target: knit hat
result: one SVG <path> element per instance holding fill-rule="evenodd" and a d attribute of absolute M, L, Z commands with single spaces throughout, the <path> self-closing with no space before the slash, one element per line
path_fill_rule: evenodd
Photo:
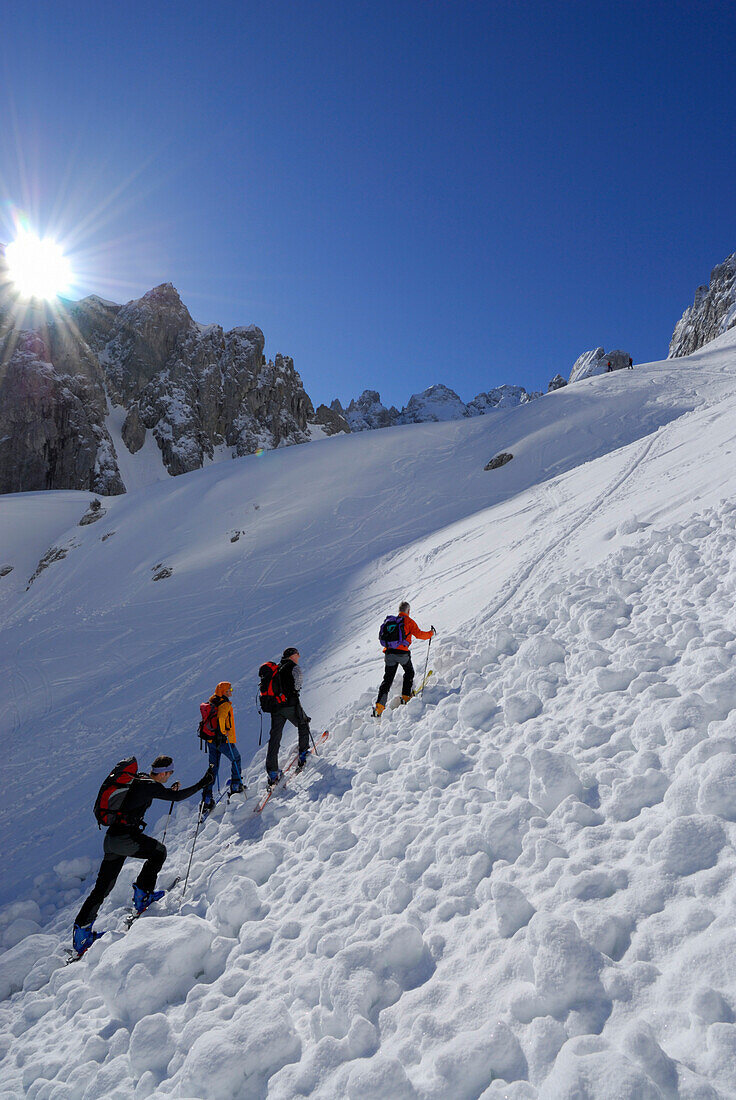
<path fill-rule="evenodd" d="M 283 652 L 282 656 L 282 660 L 286 660 L 294 655 L 298 655 L 299 653 L 298 649 L 294 647 L 287 647 Z"/>

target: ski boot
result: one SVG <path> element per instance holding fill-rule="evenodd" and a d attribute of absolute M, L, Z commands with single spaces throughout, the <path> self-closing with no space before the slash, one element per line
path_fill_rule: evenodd
<path fill-rule="evenodd" d="M 372 713 L 374 717 L 379 718 L 385 709 L 385 704 L 376 703 L 372 709 Z"/>
<path fill-rule="evenodd" d="M 306 764 L 308 755 L 308 751 L 303 751 L 305 752 L 300 752 L 296 766 L 296 773 L 300 772 Z"/>
<path fill-rule="evenodd" d="M 412 695 L 406 695 L 402 694 L 401 697 L 401 705 L 405 705 L 409 702 L 412 697 Z"/>
<path fill-rule="evenodd" d="M 235 783 L 231 783 L 230 788 L 230 794 L 244 793 L 246 789 L 243 784 L 243 783 L 239 781 Z"/>
<path fill-rule="evenodd" d="M 73 947 L 78 956 L 82 956 L 95 941 L 103 936 L 104 933 L 95 932 L 91 924 L 87 926 L 81 926 L 75 924 L 73 928 Z"/>
<path fill-rule="evenodd" d="M 267 783 L 269 788 L 275 786 L 283 776 L 283 771 L 279 769 L 275 771 L 270 771 L 267 773 L 268 775 Z"/>
<path fill-rule="evenodd" d="M 166 892 L 165 890 L 153 891 L 145 891 L 136 884 L 134 884 L 133 899 L 133 903 L 137 914 L 141 914 L 153 903 L 162 899 Z"/>
<path fill-rule="evenodd" d="M 201 815 L 203 820 L 214 810 L 215 806 L 215 801 L 203 801 L 201 805 Z"/>

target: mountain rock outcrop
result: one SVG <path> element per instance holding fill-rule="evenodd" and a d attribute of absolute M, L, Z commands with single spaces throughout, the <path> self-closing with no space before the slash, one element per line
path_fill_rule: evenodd
<path fill-rule="evenodd" d="M 669 348 L 669 358 L 676 358 L 692 353 L 736 324 L 736 252 L 712 269 L 709 285 L 697 287 L 693 304 L 687 308 L 675 327 Z"/>
<path fill-rule="evenodd" d="M 196 325 L 172 284 L 164 284 L 122 307 L 93 296 L 76 303 L 59 302 L 54 308 L 21 309 L 13 304 L 6 286 L 0 305 L 0 492 L 53 488 L 85 489 L 104 494 L 125 492 L 114 443 L 106 424 L 111 405 L 125 409 L 120 445 L 136 455 L 150 430 L 166 468 L 171 475 L 198 469 L 223 444 L 237 455 L 310 440 L 314 409 L 290 357 L 279 355 L 266 361 L 263 332 L 254 325 L 225 332 L 219 325 Z"/>
<path fill-rule="evenodd" d="M 353 399 L 344 411 L 340 405 L 339 401 L 333 402 L 331 407 L 342 413 L 353 432 L 392 426 L 399 422 L 399 411 L 394 407 L 387 408 L 382 404 L 379 392 L 371 390 L 365 390 L 358 399 Z"/>
<path fill-rule="evenodd" d="M 438 422 L 461 419 L 470 415 L 467 406 L 453 390 L 443 384 L 435 384 L 423 392 L 413 395 L 399 416 L 399 423 L 404 424 L 431 422 Z"/>
<path fill-rule="evenodd" d="M 314 414 L 313 423 L 321 428 L 324 433 L 329 436 L 341 433 L 349 434 L 351 429 L 339 400 L 335 399 L 329 406 L 322 404 L 317 407 Z"/>
<path fill-rule="evenodd" d="M 56 371 L 47 345 L 38 333 L 24 332 L 18 334 L 0 367 L 0 493 L 68 487 L 108 494 L 124 492 L 112 441 L 104 425 L 105 406 L 104 391 L 83 371 L 70 375 Z"/>
<path fill-rule="evenodd" d="M 499 409 L 510 408 L 525 404 L 542 396 L 540 391 L 527 392 L 524 387 L 505 384 L 479 394 L 468 404 L 469 414 L 473 416 L 482 415 L 493 409 Z"/>
<path fill-rule="evenodd" d="M 606 353 L 602 346 L 584 353 L 578 358 L 573 366 L 569 379 L 569 384 L 595 375 L 605 374 L 610 371 L 625 369 L 629 367 L 630 357 L 628 352 L 618 349 Z"/>

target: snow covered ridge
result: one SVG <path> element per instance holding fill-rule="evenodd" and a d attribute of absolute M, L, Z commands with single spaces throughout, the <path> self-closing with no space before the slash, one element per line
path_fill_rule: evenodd
<path fill-rule="evenodd" d="M 542 396 L 541 392 L 528 392 L 521 386 L 504 385 L 479 394 L 468 404 L 464 403 L 455 391 L 442 384 L 436 384 L 413 396 L 401 411 L 394 407 L 386 408 L 381 402 L 380 395 L 377 391 L 367 390 L 356 400 L 352 400 L 345 410 L 337 399 L 331 403 L 330 409 L 346 421 L 350 431 L 354 432 L 406 424 L 450 421 L 484 414 L 492 410 L 516 407 Z"/>
<path fill-rule="evenodd" d="M 63 892 L 56 912 L 43 914 L 32 901 L 0 911 L 5 952 L 0 958 L 0 1084 L 4 1095 L 38 1097 L 238 1097 L 452 1100 L 558 1100 L 565 1097 L 723 1100 L 736 1094 L 736 931 L 733 923 L 736 817 L 736 503 L 729 501 L 661 529 L 630 519 L 605 534 L 619 548 L 597 565 L 520 589 L 513 608 L 489 607 L 457 634 L 438 637 L 432 660 L 436 675 L 424 696 L 374 722 L 366 717 L 372 692 L 337 713 L 327 751 L 289 792 L 272 799 L 264 819 L 254 819 L 248 803 L 221 804 L 200 835 L 188 897 L 180 908 L 176 891 L 123 937 L 112 932 L 73 967 L 63 969 L 59 944 L 85 888 L 73 861 L 58 868 Z M 186 867 L 193 831 L 191 809 L 179 806 L 169 826 L 167 877 Z M 120 925 L 134 870 L 127 869 L 100 916 L 101 928 Z"/>
<path fill-rule="evenodd" d="M 673 358 L 688 355 L 736 325 L 736 252 L 712 270 L 709 284 L 697 287 L 693 304 L 686 309 L 676 326 L 670 343 L 669 357 Z"/>

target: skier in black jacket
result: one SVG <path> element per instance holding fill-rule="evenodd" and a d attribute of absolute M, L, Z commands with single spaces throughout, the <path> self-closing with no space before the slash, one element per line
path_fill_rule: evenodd
<path fill-rule="evenodd" d="M 212 783 L 213 776 L 211 767 L 197 783 L 182 789 L 177 782 L 169 789 L 165 785 L 173 774 L 173 759 L 168 756 L 158 756 L 153 763 L 150 774 L 140 773 L 134 777 L 120 809 L 126 823 L 114 823 L 109 827 L 104 840 L 104 855 L 95 885 L 76 917 L 73 933 L 73 946 L 80 955 L 102 934 L 94 932 L 92 927 L 102 903 L 111 891 L 127 858 L 132 857 L 146 860 L 134 886 L 134 907 L 141 914 L 152 902 L 160 900 L 166 891 L 155 891 L 156 878 L 166 858 L 166 848 L 162 843 L 144 834 L 145 822 L 143 817 L 155 799 L 171 803 L 182 801 Z"/>
<path fill-rule="evenodd" d="M 283 774 L 279 768 L 278 755 L 284 726 L 287 720 L 298 728 L 298 754 L 297 771 L 303 767 L 308 755 L 310 738 L 310 719 L 305 713 L 300 701 L 300 692 L 302 684 L 302 674 L 298 664 L 300 657 L 299 651 L 294 647 L 287 647 L 284 651 L 274 679 L 277 683 L 276 693 L 286 697 L 285 702 L 275 707 L 271 713 L 271 727 L 266 762 L 269 787 L 277 782 Z"/>

